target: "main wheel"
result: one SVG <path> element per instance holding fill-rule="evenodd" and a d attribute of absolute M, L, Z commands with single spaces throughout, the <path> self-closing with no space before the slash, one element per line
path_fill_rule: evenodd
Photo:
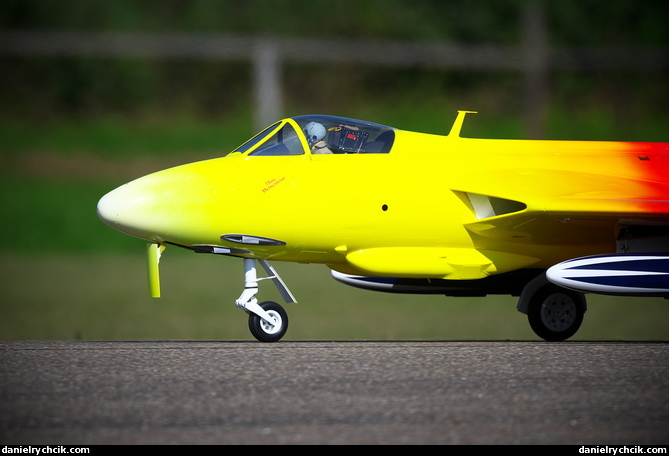
<path fill-rule="evenodd" d="M 580 327 L 583 320 L 586 306 L 584 296 L 580 293 L 563 288 L 556 285 L 550 284 L 540 288 L 530 300 L 528 308 L 528 318 L 530 326 L 538 336 L 548 341 L 562 341 L 574 335 Z"/>
<path fill-rule="evenodd" d="M 275 342 L 281 339 L 286 333 L 288 325 L 288 316 L 282 306 L 275 302 L 271 301 L 268 301 L 258 304 L 272 317 L 273 321 L 269 322 L 255 314 L 250 314 L 248 322 L 250 331 L 255 338 L 262 342 Z"/>

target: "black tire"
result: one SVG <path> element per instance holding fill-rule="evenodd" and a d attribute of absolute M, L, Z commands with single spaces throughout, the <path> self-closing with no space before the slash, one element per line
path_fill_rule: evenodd
<path fill-rule="evenodd" d="M 263 309 L 276 319 L 276 325 L 268 324 L 268 322 L 255 314 L 251 313 L 248 320 L 249 328 L 252 334 L 258 341 L 265 342 L 275 342 L 281 339 L 286 333 L 288 326 L 288 316 L 282 306 L 275 302 L 271 301 L 267 301 L 259 304 Z"/>
<path fill-rule="evenodd" d="M 583 320 L 586 307 L 585 297 L 580 293 L 551 284 L 542 287 L 530 298 L 528 309 L 528 318 L 530 326 L 538 336 L 548 341 L 563 341 L 574 335 L 580 327 Z"/>

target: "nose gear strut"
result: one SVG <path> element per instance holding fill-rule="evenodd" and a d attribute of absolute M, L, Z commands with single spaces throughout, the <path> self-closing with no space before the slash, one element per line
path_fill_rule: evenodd
<path fill-rule="evenodd" d="M 279 304 L 269 301 L 258 305 L 257 295 L 260 281 L 270 279 L 272 280 L 286 303 L 292 303 L 297 302 L 281 278 L 267 260 L 248 258 L 244 258 L 245 284 L 245 289 L 234 304 L 249 314 L 249 325 L 252 333 L 259 341 L 268 342 L 278 341 L 286 333 L 288 321 L 286 312 Z M 260 264 L 268 275 L 264 277 L 257 278 L 256 261 Z"/>

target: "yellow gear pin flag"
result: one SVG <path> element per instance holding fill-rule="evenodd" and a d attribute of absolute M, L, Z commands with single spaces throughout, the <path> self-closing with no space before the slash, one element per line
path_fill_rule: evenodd
<path fill-rule="evenodd" d="M 160 258 L 162 253 L 166 247 L 164 243 L 159 244 L 155 243 L 147 245 L 147 257 L 148 275 L 150 296 L 154 298 L 160 298 L 160 287 L 159 264 Z"/>

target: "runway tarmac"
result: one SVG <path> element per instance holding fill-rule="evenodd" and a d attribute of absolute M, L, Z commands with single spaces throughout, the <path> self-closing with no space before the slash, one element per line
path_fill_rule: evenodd
<path fill-rule="evenodd" d="M 597 445 L 667 445 L 669 441 L 669 342 L 565 342 L 559 343 L 512 341 L 486 342 L 464 341 L 284 341 L 273 344 L 245 341 L 0 341 L 0 443 L 5 444 L 60 444 L 83 445 L 106 444 L 552 444 Z"/>

